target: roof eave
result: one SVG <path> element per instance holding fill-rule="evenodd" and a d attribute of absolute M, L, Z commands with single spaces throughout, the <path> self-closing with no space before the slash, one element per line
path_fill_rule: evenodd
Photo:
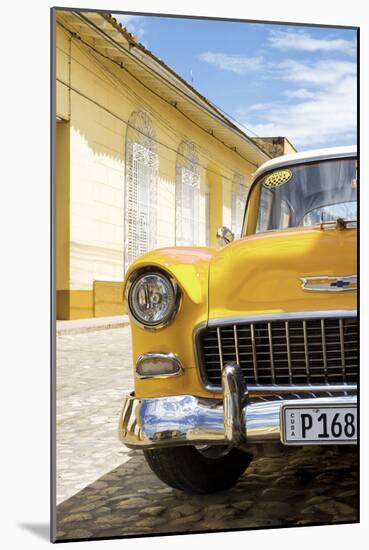
<path fill-rule="evenodd" d="M 227 117 L 213 103 L 200 93 L 189 83 L 162 60 L 156 56 L 141 43 L 123 26 L 115 19 L 111 13 L 101 12 L 102 17 L 113 25 L 118 31 L 122 33 L 131 44 L 133 46 L 137 48 L 167 71 L 173 77 L 180 82 L 185 85 L 188 90 L 199 100 L 205 103 L 217 116 L 222 118 L 227 127 L 237 134 L 240 138 L 248 143 L 250 147 L 258 152 L 266 160 L 272 157 L 265 151 Z"/>

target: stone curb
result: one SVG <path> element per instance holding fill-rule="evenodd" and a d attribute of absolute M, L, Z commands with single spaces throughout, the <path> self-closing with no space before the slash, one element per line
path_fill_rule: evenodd
<path fill-rule="evenodd" d="M 86 319 L 74 321 L 56 321 L 56 335 L 59 336 L 73 334 L 78 334 L 96 331 L 107 330 L 124 327 L 129 325 L 129 316 L 119 316 L 115 317 L 99 318 Z"/>

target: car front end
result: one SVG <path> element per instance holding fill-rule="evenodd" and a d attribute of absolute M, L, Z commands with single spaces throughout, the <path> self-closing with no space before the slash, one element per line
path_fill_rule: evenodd
<path fill-rule="evenodd" d="M 120 438 L 128 447 L 142 449 L 154 472 L 171 486 L 194 492 L 206 492 L 231 486 L 245 467 L 247 454 L 252 445 L 275 442 L 285 445 L 355 444 L 357 439 L 356 410 L 358 369 L 357 362 L 356 194 L 357 190 L 356 151 L 350 147 L 293 155 L 269 161 L 257 171 L 249 193 L 242 237 L 219 250 L 197 247 L 175 247 L 153 251 L 136 260 L 127 273 L 125 297 L 131 320 L 135 379 L 134 391 L 125 397 L 119 425 Z M 168 463 L 179 464 L 186 454 L 187 475 L 177 481 Z M 222 466 L 226 480 L 221 484 L 214 482 L 217 466 Z M 200 459 L 203 482 L 190 471 L 199 469 Z M 226 472 L 232 467 L 231 455 L 234 459 L 233 475 Z"/>

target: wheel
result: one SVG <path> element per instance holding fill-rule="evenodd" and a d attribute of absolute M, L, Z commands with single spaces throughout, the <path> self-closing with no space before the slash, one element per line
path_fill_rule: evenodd
<path fill-rule="evenodd" d="M 188 493 L 204 494 L 229 489 L 234 485 L 250 463 L 253 456 L 235 448 L 220 446 L 182 446 L 148 450 L 143 451 L 147 462 L 151 469 L 163 482 L 172 487 Z"/>

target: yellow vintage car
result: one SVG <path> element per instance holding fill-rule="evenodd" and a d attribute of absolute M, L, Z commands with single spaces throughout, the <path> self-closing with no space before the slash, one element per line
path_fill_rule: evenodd
<path fill-rule="evenodd" d="M 288 155 L 268 161 L 256 171 L 248 196 L 241 238 L 234 240 L 230 230 L 220 228 L 218 235 L 225 245 L 218 250 L 201 247 L 174 247 L 155 250 L 139 258 L 131 265 L 126 278 L 125 298 L 131 321 L 135 380 L 134 392 L 125 397 L 119 423 L 120 440 L 130 448 L 141 449 L 154 473 L 169 486 L 193 493 L 206 493 L 232 487 L 253 459 L 250 450 L 269 442 L 284 445 L 356 444 L 357 343 L 358 339 L 356 314 L 357 288 L 356 264 L 357 172 L 356 149 L 350 146 Z"/>

